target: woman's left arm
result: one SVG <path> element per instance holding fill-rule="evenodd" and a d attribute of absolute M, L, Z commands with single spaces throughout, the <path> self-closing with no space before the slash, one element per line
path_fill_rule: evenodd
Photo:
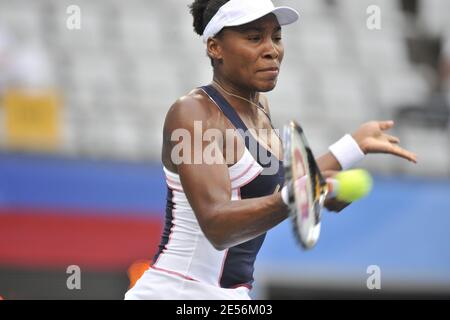
<path fill-rule="evenodd" d="M 394 126 L 394 121 L 371 121 L 363 124 L 351 135 L 364 155 L 371 153 L 384 153 L 403 158 L 409 161 L 416 163 L 417 161 L 417 156 L 413 153 L 399 146 L 400 140 L 396 137 L 388 134 L 385 132 Z M 338 171 L 342 170 L 341 165 L 336 157 L 330 151 L 316 159 L 319 167 L 321 171 Z M 266 112 L 270 116 L 270 111 L 268 99 L 264 94 L 260 94 L 260 100 L 262 103 Z"/>
<path fill-rule="evenodd" d="M 352 135 L 352 137 L 364 155 L 371 153 L 385 153 L 400 157 L 415 163 L 417 162 L 417 158 L 415 154 L 407 150 L 402 148 L 398 145 L 400 141 L 397 137 L 390 135 L 385 132 L 394 126 L 394 121 L 372 121 L 362 124 Z M 338 171 L 342 170 L 341 165 L 332 152 L 329 152 L 317 159 L 319 167 L 325 177 L 331 177 Z M 339 212 L 349 205 L 349 203 L 342 202 L 335 199 L 327 199 L 325 205 L 329 211 Z"/>
<path fill-rule="evenodd" d="M 386 133 L 387 130 L 391 129 L 394 125 L 394 121 L 371 121 L 361 125 L 352 135 L 353 138 L 356 142 L 360 149 L 365 155 L 371 153 L 384 153 L 403 158 L 409 161 L 416 163 L 417 161 L 417 156 L 413 153 L 399 146 L 400 141 L 398 137 L 393 136 Z M 332 153 L 329 152 L 317 159 L 318 164 L 321 171 L 334 170 L 342 170 L 341 165 Z"/>

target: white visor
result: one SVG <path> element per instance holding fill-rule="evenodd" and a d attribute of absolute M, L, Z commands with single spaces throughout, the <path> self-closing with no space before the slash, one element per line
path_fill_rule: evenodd
<path fill-rule="evenodd" d="M 271 13 L 275 14 L 280 25 L 287 25 L 295 22 L 299 19 L 299 14 L 296 10 L 289 7 L 275 7 L 271 0 L 230 0 L 221 7 L 205 28 L 203 35 L 203 41 L 206 43 L 209 38 L 213 37 L 221 31 L 225 27 L 227 27 L 243 25 L 256 20 L 266 15 Z"/>

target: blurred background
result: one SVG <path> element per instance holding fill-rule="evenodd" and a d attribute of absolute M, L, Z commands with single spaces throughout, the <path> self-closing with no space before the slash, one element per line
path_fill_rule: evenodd
<path fill-rule="evenodd" d="M 125 292 L 147 266 L 156 251 L 164 218 L 166 190 L 161 162 L 162 126 L 167 109 L 178 97 L 211 80 L 212 72 L 202 41 L 192 30 L 192 20 L 187 7 L 191 0 L 150 1 L 146 0 L 38 0 L 0 0 L 0 299 L 122 299 Z M 312 251 L 304 252 L 296 244 L 288 220 L 275 228 L 269 234 L 257 261 L 253 297 L 261 299 L 450 297 L 450 19 L 450 2 L 446 0 L 275 0 L 275 4 L 292 6 L 301 13 L 300 22 L 284 28 L 285 59 L 277 88 L 269 94 L 272 116 L 277 128 L 293 118 L 301 122 L 316 155 L 323 153 L 331 143 L 368 120 L 395 119 L 396 126 L 392 133 L 401 137 L 402 146 L 418 153 L 418 165 L 383 155 L 371 155 L 359 165 L 374 173 L 374 190 L 368 197 L 352 205 L 340 215 L 325 213 L 320 242 Z M 377 5 L 381 11 L 381 29 L 371 30 L 367 27 L 368 5 Z M 67 271 L 72 264 L 81 269 L 81 289 L 70 290 L 67 284 L 72 273 Z M 381 290 L 367 289 L 372 266 L 380 269 Z M 80 13 L 80 29 L 72 28 L 75 15 Z"/>

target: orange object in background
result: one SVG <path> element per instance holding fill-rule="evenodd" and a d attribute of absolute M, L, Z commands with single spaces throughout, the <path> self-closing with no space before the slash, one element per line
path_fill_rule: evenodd
<path fill-rule="evenodd" d="M 50 90 L 20 90 L 16 89 L 5 92 L 3 104 L 5 113 L 5 143 L 7 148 L 15 150 L 46 151 L 53 151 L 58 147 L 60 140 L 60 119 L 61 103 L 57 93 Z"/>
<path fill-rule="evenodd" d="M 151 261 L 147 260 L 139 260 L 135 262 L 128 268 L 128 275 L 130 282 L 129 289 L 130 289 L 134 286 L 137 281 L 150 266 L 151 265 Z"/>

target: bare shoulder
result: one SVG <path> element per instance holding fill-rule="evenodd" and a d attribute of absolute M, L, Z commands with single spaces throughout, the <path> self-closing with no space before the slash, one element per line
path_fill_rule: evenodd
<path fill-rule="evenodd" d="M 201 89 L 195 89 L 181 97 L 172 105 L 167 113 L 164 126 L 166 131 L 176 128 L 188 128 L 193 126 L 194 121 L 206 121 L 210 122 L 216 115 L 215 109 L 211 107 L 211 101 Z"/>
<path fill-rule="evenodd" d="M 171 156 L 171 152 L 173 145 L 179 141 L 177 140 L 171 140 L 174 133 L 181 129 L 195 134 L 195 121 L 201 121 L 203 131 L 211 127 L 217 126 L 217 110 L 209 99 L 209 98 L 201 89 L 195 89 L 181 97 L 171 106 L 166 115 L 163 131 L 163 136 L 162 159 L 164 166 L 169 170 L 175 173 L 179 172 L 176 166 L 172 163 Z"/>

